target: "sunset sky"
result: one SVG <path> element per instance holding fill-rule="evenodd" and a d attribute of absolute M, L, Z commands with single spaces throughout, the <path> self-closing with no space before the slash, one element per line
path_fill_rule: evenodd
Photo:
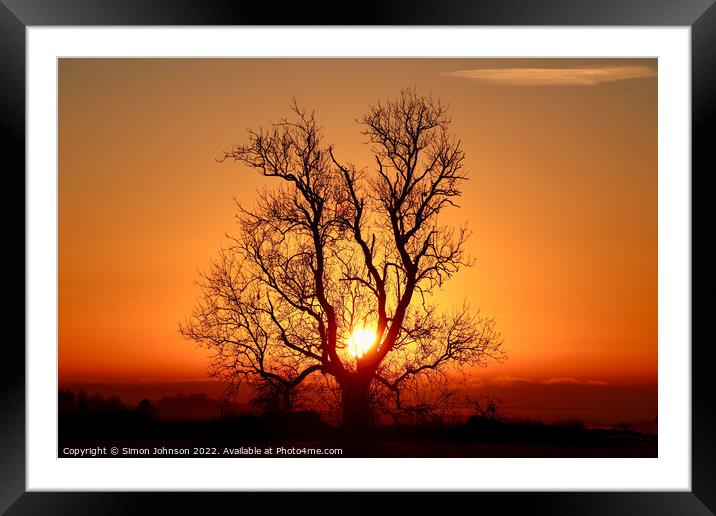
<path fill-rule="evenodd" d="M 438 295 L 442 307 L 465 300 L 496 318 L 510 359 L 474 373 L 474 385 L 516 382 L 538 385 L 656 385 L 657 374 L 657 60 L 398 59 L 61 59 L 59 68 L 59 381 L 118 382 L 206 379 L 206 352 L 178 336 L 178 323 L 188 316 L 199 292 L 194 282 L 234 228 L 235 198 L 248 206 L 265 180 L 237 163 L 214 161 L 236 143 L 246 142 L 246 130 L 287 115 L 290 97 L 316 111 L 327 141 L 334 144 L 337 156 L 365 167 L 374 164 L 356 120 L 369 106 L 410 86 L 450 103 L 453 133 L 461 139 L 470 180 L 465 184 L 461 207 L 445 213 L 447 222 L 467 223 L 474 233 L 467 246 L 477 265 L 459 272 Z"/>

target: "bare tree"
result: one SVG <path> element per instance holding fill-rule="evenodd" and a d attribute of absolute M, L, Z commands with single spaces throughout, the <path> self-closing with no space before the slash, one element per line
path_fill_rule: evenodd
<path fill-rule="evenodd" d="M 361 169 L 338 158 L 332 147 L 324 144 L 316 118 L 292 101 L 293 116 L 249 133 L 249 142 L 226 153 L 224 159 L 236 160 L 279 182 L 277 188 L 261 191 L 253 209 L 237 206 L 239 231 L 201 279 L 202 296 L 188 321 L 180 326 L 181 333 L 213 350 L 212 373 L 234 386 L 251 383 L 261 395 L 290 408 L 303 387 L 321 380 L 339 393 L 344 426 L 361 428 L 371 423 L 371 402 L 380 401 L 401 413 L 421 412 L 443 398 L 452 376 L 468 367 L 485 366 L 489 359 L 503 360 L 502 340 L 492 319 L 471 313 L 467 304 L 442 314 L 431 300 L 431 293 L 469 262 L 464 250 L 469 231 L 440 224 L 438 215 L 447 207 L 456 207 L 465 176 L 460 142 L 450 135 L 446 105 L 414 90 L 403 90 L 398 98 L 372 106 L 359 122 L 376 159 L 372 170 Z M 362 328 L 363 344 L 359 348 L 356 335 Z"/>

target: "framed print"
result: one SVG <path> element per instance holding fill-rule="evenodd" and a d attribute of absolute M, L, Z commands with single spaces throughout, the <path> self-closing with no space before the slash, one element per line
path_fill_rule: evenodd
<path fill-rule="evenodd" d="M 529 10 L 518 3 L 451 3 L 452 10 L 417 1 L 406 13 L 389 3 L 346 19 L 244 5 L 6 2 L 2 10 L 5 151 L 23 172 L 25 197 L 25 347 L 8 349 L 3 422 L 3 507 L 10 514 L 119 514 L 128 510 L 198 512 L 216 499 L 264 502 L 267 492 L 300 491 L 305 504 L 338 504 L 354 513 L 380 503 L 374 491 L 406 492 L 410 510 L 446 502 L 425 499 L 426 490 L 511 512 L 590 514 L 713 514 L 713 408 L 707 396 L 709 348 L 693 318 L 706 310 L 691 295 L 710 286 L 712 274 L 692 276 L 712 263 L 693 231 L 714 226 L 695 187 L 713 166 L 707 134 L 713 123 L 716 8 L 708 2 L 582 6 L 556 0 Z M 275 510 L 291 510 L 296 499 L 271 495 Z"/>

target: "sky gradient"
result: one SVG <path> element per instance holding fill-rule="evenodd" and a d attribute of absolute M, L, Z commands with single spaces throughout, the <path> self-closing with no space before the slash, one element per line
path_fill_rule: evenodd
<path fill-rule="evenodd" d="M 246 141 L 246 131 L 288 114 L 290 97 L 316 112 L 327 142 L 335 145 L 336 157 L 369 167 L 373 162 L 356 120 L 369 106 L 410 86 L 450 103 L 453 132 L 462 142 L 469 181 L 465 184 L 461 207 L 447 212 L 444 221 L 456 224 L 467 222 L 473 234 L 467 246 L 476 266 L 460 271 L 437 295 L 442 306 L 467 301 L 496 318 L 510 359 L 474 373 L 473 386 L 516 384 L 541 385 L 656 385 L 657 375 L 657 71 L 655 60 L 415 59 L 209 59 L 197 60 L 113 59 L 61 59 L 59 65 L 59 378 L 61 382 L 188 381 L 206 379 L 206 352 L 178 335 L 177 326 L 189 313 L 199 292 L 194 282 L 232 232 L 235 199 L 251 206 L 257 188 L 270 183 L 237 163 L 214 161 L 235 144 Z"/>

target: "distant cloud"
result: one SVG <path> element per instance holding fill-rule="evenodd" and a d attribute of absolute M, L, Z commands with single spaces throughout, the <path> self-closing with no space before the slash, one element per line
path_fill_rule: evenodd
<path fill-rule="evenodd" d="M 603 386 L 610 386 L 608 382 L 597 380 L 584 380 L 568 377 L 559 377 L 540 380 L 506 375 L 491 378 L 488 382 L 493 385 L 502 387 L 522 383 L 548 385 L 580 385 Z"/>
<path fill-rule="evenodd" d="M 630 79 L 656 77 L 658 72 L 653 68 L 643 65 L 603 66 L 594 65 L 568 68 L 547 67 L 533 68 L 496 68 L 470 69 L 448 72 L 444 75 L 500 85 L 527 86 L 588 86 Z"/>
<path fill-rule="evenodd" d="M 589 385 L 606 386 L 610 384 L 604 381 L 594 380 L 580 380 L 573 378 L 551 378 L 540 383 L 548 385 L 560 384 L 581 385 Z"/>
<path fill-rule="evenodd" d="M 500 375 L 502 376 L 493 377 L 487 380 L 487 383 L 498 386 L 507 386 L 519 383 L 537 383 L 535 380 L 527 378 L 518 377 L 507 375 Z"/>

